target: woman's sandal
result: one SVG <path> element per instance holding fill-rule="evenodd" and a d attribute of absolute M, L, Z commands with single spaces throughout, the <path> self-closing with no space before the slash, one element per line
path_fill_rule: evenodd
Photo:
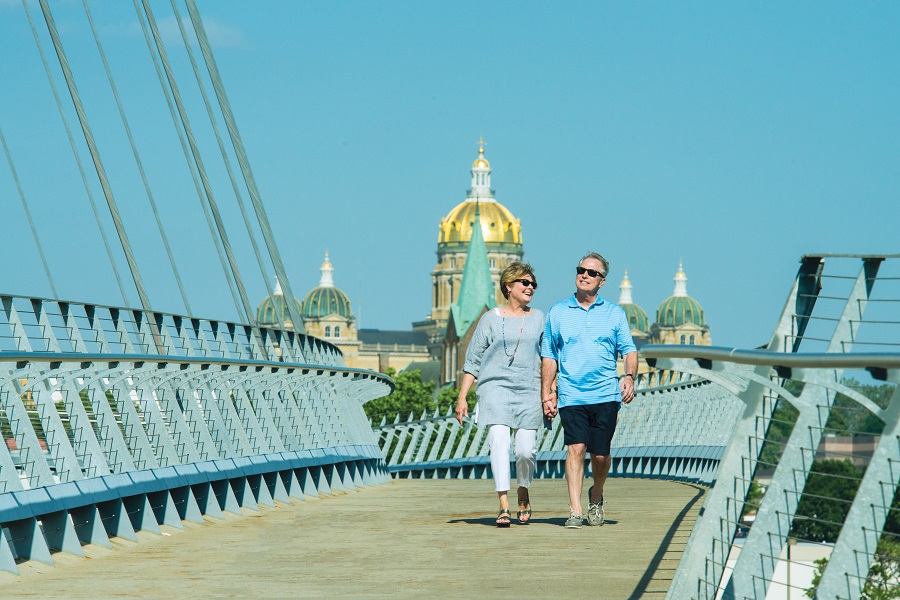
<path fill-rule="evenodd" d="M 520 524 L 524 524 L 528 523 L 532 515 L 532 511 L 530 507 L 530 499 L 526 497 L 525 501 L 518 501 L 519 506 L 529 506 L 529 509 L 523 509 L 517 510 L 517 516 Z"/>
<path fill-rule="evenodd" d="M 510 527 L 510 513 L 509 509 L 501 509 L 497 518 L 496 523 L 497 527 L 503 528 Z"/>

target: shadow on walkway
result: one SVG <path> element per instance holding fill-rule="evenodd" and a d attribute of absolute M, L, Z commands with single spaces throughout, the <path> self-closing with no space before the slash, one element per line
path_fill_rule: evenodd
<path fill-rule="evenodd" d="M 637 600 L 645 597 L 649 594 L 665 594 L 672 580 L 672 575 L 665 576 L 671 569 L 661 568 L 663 561 L 673 561 L 676 567 L 683 553 L 683 548 L 680 544 L 686 543 L 697 517 L 699 509 L 698 503 L 705 495 L 707 488 L 692 484 L 684 484 L 696 488 L 696 494 L 681 511 L 671 525 L 657 551 L 648 565 L 644 574 L 637 584 L 628 600 Z M 654 582 L 658 582 L 664 586 L 666 591 L 649 589 Z M 675 539 L 679 540 L 679 548 L 675 549 L 671 548 Z M 674 566 L 671 570 L 671 574 L 674 575 Z"/>

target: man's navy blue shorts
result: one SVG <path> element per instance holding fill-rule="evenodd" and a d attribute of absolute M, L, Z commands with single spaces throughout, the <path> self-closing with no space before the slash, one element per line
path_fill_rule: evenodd
<path fill-rule="evenodd" d="M 592 455 L 601 456 L 609 455 L 611 451 L 611 442 L 616 428 L 619 405 L 616 401 L 596 404 L 568 406 L 559 408 L 559 413 L 564 432 L 564 445 L 579 444 L 586 444 L 588 452 Z"/>

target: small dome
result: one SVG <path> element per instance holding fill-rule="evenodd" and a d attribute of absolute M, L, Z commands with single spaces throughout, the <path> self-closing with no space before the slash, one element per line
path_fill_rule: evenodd
<path fill-rule="evenodd" d="M 656 322 L 659 326 L 674 327 L 690 323 L 702 327 L 706 326 L 705 317 L 702 308 L 698 302 L 687 294 L 686 284 L 687 278 L 680 260 L 678 271 L 674 278 L 675 285 L 673 295 L 661 303 L 657 310 Z"/>
<path fill-rule="evenodd" d="M 686 324 L 691 323 L 705 328 L 706 324 L 703 309 L 697 301 L 689 296 L 671 296 L 661 303 L 657 310 L 656 321 L 658 325 L 666 327 L 675 327 Z"/>
<path fill-rule="evenodd" d="M 625 270 L 623 279 L 620 285 L 620 293 L 619 304 L 626 314 L 630 329 L 633 331 L 637 330 L 645 333 L 649 333 L 650 326 L 649 319 L 645 311 L 638 305 L 633 302 L 632 293 L 633 287 L 629 279 L 627 270 Z"/>
<path fill-rule="evenodd" d="M 350 300 L 342 290 L 334 286 L 333 277 L 334 268 L 330 262 L 327 250 L 326 249 L 324 261 L 320 269 L 321 275 L 320 284 L 308 293 L 303 301 L 301 314 L 304 319 L 315 319 L 335 314 L 348 319 L 352 318 L 352 313 Z"/>
<path fill-rule="evenodd" d="M 265 298 L 259 305 L 257 311 L 257 321 L 259 325 L 270 327 L 281 327 L 282 322 L 286 329 L 302 331 L 303 327 L 295 328 L 289 312 L 285 296 L 284 296 L 279 283 L 276 280 L 276 287 L 273 295 Z M 297 312 L 302 314 L 302 304 L 294 298 Z"/>
<path fill-rule="evenodd" d="M 640 331 L 648 334 L 650 330 L 650 324 L 648 316 L 644 310 L 639 305 L 631 303 L 632 304 L 624 304 L 620 305 L 625 312 L 629 325 L 630 329 Z"/>
<path fill-rule="evenodd" d="M 351 303 L 345 293 L 336 287 L 325 287 L 319 286 L 310 291 L 304 299 L 302 305 L 302 310 L 301 314 L 304 319 L 311 318 L 320 318 L 333 314 L 337 314 L 348 319 L 352 317 Z"/>

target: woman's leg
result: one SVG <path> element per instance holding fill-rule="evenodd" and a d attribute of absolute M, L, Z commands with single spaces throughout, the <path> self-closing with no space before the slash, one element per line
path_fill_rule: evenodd
<path fill-rule="evenodd" d="M 518 429 L 515 434 L 515 452 L 518 486 L 525 489 L 529 488 L 536 469 L 536 453 L 537 431 L 530 429 Z"/>
<path fill-rule="evenodd" d="M 510 472 L 509 463 L 510 441 L 510 428 L 505 425 L 491 425 L 488 434 L 490 453 L 490 458 L 493 475 L 495 482 L 495 490 L 499 493 L 505 494 L 510 488 Z"/>
<path fill-rule="evenodd" d="M 491 425 L 488 434 L 492 470 L 495 482 L 495 489 L 498 494 L 501 511 L 497 519 L 497 525 L 501 527 L 508 527 L 510 522 L 508 492 L 510 485 L 509 452 L 510 448 L 510 427 L 503 425 Z"/>

